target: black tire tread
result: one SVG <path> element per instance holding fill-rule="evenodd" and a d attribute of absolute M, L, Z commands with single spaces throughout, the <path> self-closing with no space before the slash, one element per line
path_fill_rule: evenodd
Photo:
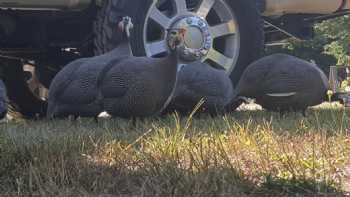
<path fill-rule="evenodd" d="M 245 0 L 233 1 L 227 0 L 231 5 L 232 7 L 236 7 L 240 9 L 234 10 L 239 24 L 240 31 L 243 32 L 240 36 L 241 36 L 241 43 L 240 56 L 237 63 L 235 68 L 231 74 L 230 77 L 235 87 L 236 86 L 242 74 L 249 64 L 261 57 L 262 52 L 263 53 L 265 45 L 264 44 L 265 42 L 263 26 L 263 20 L 261 16 L 257 6 L 256 1 L 252 0 Z"/>
<path fill-rule="evenodd" d="M 102 5 L 97 14 L 96 19 L 94 23 L 94 29 L 93 29 L 95 37 L 94 42 L 94 55 L 100 55 L 106 53 L 112 50 L 122 41 L 122 34 L 117 31 L 118 22 L 121 20 L 122 14 L 121 10 L 119 9 L 117 5 L 119 1 L 117 0 L 106 0 L 102 2 Z"/>

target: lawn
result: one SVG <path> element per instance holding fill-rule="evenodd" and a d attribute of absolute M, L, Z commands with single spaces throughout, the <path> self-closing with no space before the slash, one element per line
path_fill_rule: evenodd
<path fill-rule="evenodd" d="M 97 123 L 89 119 L 80 119 L 74 122 L 68 120 L 50 121 L 15 121 L 0 125 L 0 196 L 79 196 L 166 197 L 170 196 L 187 197 L 240 197 L 251 196 L 255 197 L 274 196 L 346 196 L 346 192 L 350 192 L 350 109 L 324 107 L 310 110 L 306 118 L 299 114 L 289 114 L 282 116 L 277 113 L 270 113 L 263 111 L 248 111 L 238 112 L 222 117 L 213 118 L 204 116 L 191 118 L 187 117 L 180 118 L 175 114 L 161 118 L 138 121 L 135 126 L 131 121 L 116 119 L 104 119 Z"/>

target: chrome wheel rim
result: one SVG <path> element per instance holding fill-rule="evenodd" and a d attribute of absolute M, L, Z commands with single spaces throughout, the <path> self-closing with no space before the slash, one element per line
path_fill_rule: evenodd
<path fill-rule="evenodd" d="M 168 53 L 169 49 L 166 42 L 167 36 L 167 29 L 183 27 L 188 30 L 187 43 L 185 49 L 181 54 L 179 61 L 182 65 L 194 61 L 199 60 L 207 63 L 213 67 L 219 69 L 224 69 L 227 73 L 231 73 L 234 69 L 238 59 L 240 46 L 240 37 L 238 25 L 235 14 L 225 0 L 154 0 L 147 13 L 143 33 L 143 38 L 146 55 L 149 57 L 158 57 Z"/>

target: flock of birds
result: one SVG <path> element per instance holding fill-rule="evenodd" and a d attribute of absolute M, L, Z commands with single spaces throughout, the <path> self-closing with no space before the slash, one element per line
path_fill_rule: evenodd
<path fill-rule="evenodd" d="M 244 98 L 254 98 L 258 104 L 268 110 L 279 111 L 299 111 L 304 113 L 309 106 L 317 105 L 325 101 L 327 90 L 329 89 L 328 80 L 324 73 L 315 65 L 292 56 L 281 54 L 276 54 L 262 58 L 249 66 L 243 74 L 237 86 L 233 87 L 231 80 L 225 71 L 212 68 L 203 62 L 196 62 L 186 65 L 179 64 L 178 51 L 183 46 L 185 29 L 169 29 L 167 42 L 170 51 L 167 57 L 159 58 L 137 57 L 133 56 L 128 43 L 123 44 L 109 53 L 95 57 L 79 59 L 70 63 L 61 70 L 54 79 L 49 90 L 47 118 L 61 118 L 70 116 L 81 117 L 97 117 L 102 112 L 106 112 L 113 117 L 132 118 L 155 116 L 166 112 L 177 111 L 181 113 L 189 113 L 203 98 L 204 102 L 199 110 L 212 114 L 219 114 L 232 112 Z M 130 20 L 126 17 L 118 27 L 127 33 L 124 27 Z"/>

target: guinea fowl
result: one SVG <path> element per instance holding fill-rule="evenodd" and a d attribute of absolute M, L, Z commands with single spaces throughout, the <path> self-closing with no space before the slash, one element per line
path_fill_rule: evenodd
<path fill-rule="evenodd" d="M 195 62 L 185 66 L 179 73 L 179 77 L 178 82 L 174 96 L 173 100 L 169 106 L 167 111 L 173 111 L 175 110 L 181 113 L 187 113 L 191 112 L 200 101 L 202 99 L 204 99 L 204 102 L 200 109 L 201 112 L 207 112 L 214 115 L 220 113 L 224 113 L 226 107 L 234 97 L 234 89 L 231 81 L 229 77 L 225 71 L 216 69 L 212 67 L 207 64 L 200 62 Z"/>
<path fill-rule="evenodd" d="M 136 117 L 144 117 L 153 115 L 161 111 L 168 103 L 174 89 L 177 77 L 178 62 L 177 49 L 180 44 L 182 46 L 184 30 L 180 29 L 174 29 L 169 32 L 168 42 L 171 52 L 167 57 L 161 58 L 133 57 L 126 56 L 116 57 L 110 54 L 89 59 L 81 59 L 76 61 L 69 65 L 58 74 L 50 88 L 48 117 L 65 117 L 70 115 L 86 117 L 95 117 L 101 112 L 106 111 L 111 115 L 125 118 Z M 70 77 L 66 77 L 70 73 Z"/>
<path fill-rule="evenodd" d="M 237 94 L 244 97 L 255 98 L 257 103 L 267 110 L 284 112 L 285 111 L 302 111 L 305 115 L 305 110 L 310 106 L 314 106 L 320 104 L 325 100 L 327 91 L 329 88 L 328 80 L 324 73 L 315 65 L 295 57 L 283 54 L 274 54 L 261 59 L 252 64 L 245 70 L 237 87 Z"/>
<path fill-rule="evenodd" d="M 122 21 L 119 23 L 118 28 L 119 33 L 123 34 L 123 41 L 113 50 L 105 54 L 95 57 L 78 59 L 68 64 L 56 75 L 49 88 L 49 96 L 47 116 L 51 118 L 56 117 L 65 117 L 70 115 L 83 116 L 96 116 L 102 111 L 101 107 L 98 103 L 94 102 L 97 97 L 97 81 L 98 77 L 105 67 L 113 60 L 123 57 L 132 56 L 131 48 L 128 40 L 129 34 L 129 29 L 133 27 L 130 17 L 123 17 Z"/>
<path fill-rule="evenodd" d="M 178 49 L 183 46 L 185 29 L 173 29 L 169 31 L 169 36 L 167 40 L 170 49 L 170 53 L 167 57 L 161 58 L 133 57 L 120 59 L 107 66 L 99 81 L 98 86 L 103 97 L 103 107 L 110 115 L 125 118 L 145 117 L 160 114 L 166 107 L 169 104 L 174 93 L 177 80 L 179 66 L 178 61 Z"/>
<path fill-rule="evenodd" d="M 6 88 L 4 83 L 1 79 L 0 82 L 0 119 L 2 119 L 6 117 L 7 111 L 7 105 L 6 98 L 7 100 Z"/>

